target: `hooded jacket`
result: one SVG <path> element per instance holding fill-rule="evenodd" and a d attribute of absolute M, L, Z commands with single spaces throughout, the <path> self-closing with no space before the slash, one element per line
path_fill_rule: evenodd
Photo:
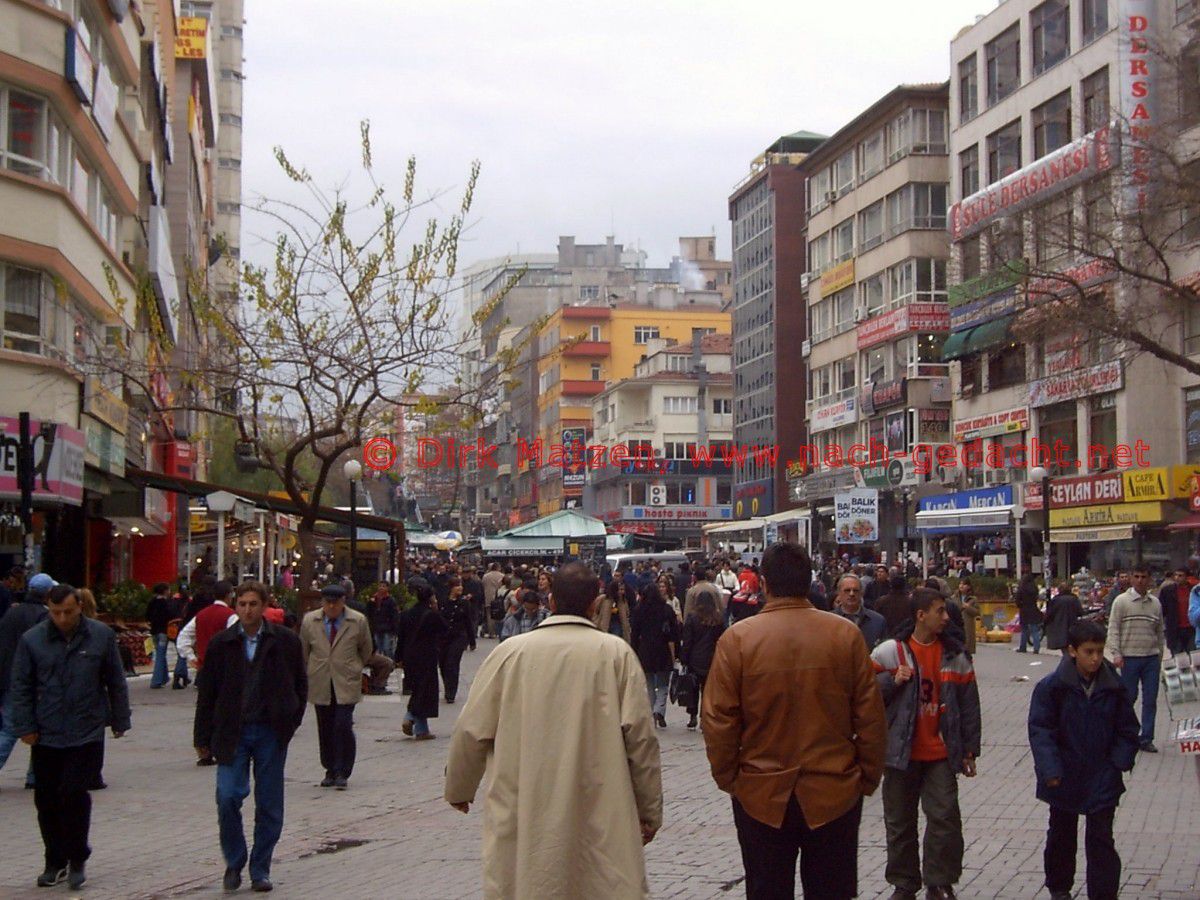
<path fill-rule="evenodd" d="M 1139 725 L 1133 706 L 1113 666 L 1105 660 L 1098 672 L 1090 697 L 1086 692 L 1073 659 L 1065 657 L 1056 671 L 1041 680 L 1034 689 L 1028 719 L 1028 732 L 1036 773 L 1036 796 L 1053 807 L 1076 814 L 1086 815 L 1114 807 L 1125 789 L 1121 773 L 1133 769 L 1139 745 Z M 1054 779 L 1062 779 L 1057 787 L 1051 788 L 1046 783 Z"/>
<path fill-rule="evenodd" d="M 909 766 L 920 701 L 919 695 L 921 675 L 912 653 L 906 646 L 914 628 L 909 624 L 893 639 L 880 644 L 870 655 L 885 705 L 888 729 L 887 767 L 902 770 Z M 955 773 L 961 772 L 963 762 L 967 755 L 978 759 L 981 749 L 981 709 L 977 683 L 970 658 L 959 641 L 943 632 L 939 639 L 942 645 L 942 664 L 938 677 L 940 681 L 940 707 L 939 732 L 946 746 L 948 763 Z M 900 686 L 895 683 L 894 676 L 899 665 L 907 665 L 915 669 L 913 677 Z"/>

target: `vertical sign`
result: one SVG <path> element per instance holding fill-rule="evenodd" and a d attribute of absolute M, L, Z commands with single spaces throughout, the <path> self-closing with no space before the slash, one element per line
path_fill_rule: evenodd
<path fill-rule="evenodd" d="M 835 524 L 837 544 L 857 544 L 878 542 L 878 489 L 857 489 L 835 495 Z"/>
<path fill-rule="evenodd" d="M 1148 192 L 1153 179 L 1152 170 L 1154 165 L 1151 144 L 1157 125 L 1155 85 L 1151 67 L 1157 64 L 1159 57 L 1152 51 L 1151 42 L 1157 15 L 1155 0 L 1123 0 L 1121 7 L 1119 64 L 1121 68 L 1119 110 L 1128 155 L 1123 160 L 1127 178 L 1126 191 L 1127 213 L 1144 209 L 1148 201 Z"/>
<path fill-rule="evenodd" d="M 563 455 L 562 478 L 563 496 L 581 497 L 586 478 L 586 446 L 586 428 L 565 428 L 562 432 Z"/>

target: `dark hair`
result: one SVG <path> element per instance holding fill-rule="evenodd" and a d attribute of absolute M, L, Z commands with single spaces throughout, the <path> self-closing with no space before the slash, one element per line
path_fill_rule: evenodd
<path fill-rule="evenodd" d="M 433 600 L 435 592 L 429 582 L 419 577 L 415 577 L 409 581 L 407 586 L 410 593 L 414 594 L 418 605 L 427 605 Z"/>
<path fill-rule="evenodd" d="M 694 615 L 701 625 L 712 626 L 721 624 L 721 615 L 714 597 L 711 592 L 704 591 L 697 594 L 694 601 Z"/>
<path fill-rule="evenodd" d="M 613 578 L 608 584 L 605 589 L 605 594 L 611 600 L 619 600 L 623 592 L 626 600 L 629 600 L 628 591 L 622 578 Z"/>
<path fill-rule="evenodd" d="M 1068 645 L 1072 647 L 1077 648 L 1085 643 L 1106 643 L 1107 637 L 1106 628 L 1095 621 L 1083 619 L 1077 619 L 1068 630 Z"/>
<path fill-rule="evenodd" d="M 232 583 L 226 580 L 221 580 L 214 583 L 212 591 L 216 600 L 223 600 L 234 593 L 234 587 Z"/>
<path fill-rule="evenodd" d="M 772 596 L 781 597 L 807 597 L 811 586 L 812 578 L 812 563 L 806 550 L 799 544 L 787 542 L 777 542 L 767 548 L 762 557 L 762 576 Z"/>
<path fill-rule="evenodd" d="M 938 591 L 928 588 L 923 587 L 913 590 L 912 601 L 914 614 L 919 611 L 928 612 L 934 603 L 939 600 L 945 600 L 944 596 Z"/>
<path fill-rule="evenodd" d="M 1139 563 L 1134 566 L 1130 571 L 1134 574 L 1144 574 L 1149 575 L 1149 569 L 1147 565 Z"/>
<path fill-rule="evenodd" d="M 702 579 L 706 581 L 712 581 L 715 576 L 713 570 L 710 568 L 705 568 L 703 571 Z"/>
<path fill-rule="evenodd" d="M 897 574 L 889 576 L 889 589 L 892 593 L 899 594 L 907 593 L 908 587 L 905 577 Z"/>
<path fill-rule="evenodd" d="M 961 576 L 958 581 L 959 586 L 965 585 L 968 587 L 972 587 L 972 583 L 970 577 L 966 576 Z"/>
<path fill-rule="evenodd" d="M 270 593 L 266 585 L 261 582 L 255 581 L 244 581 L 238 585 L 235 595 L 235 599 L 247 594 L 256 593 L 265 607 L 269 604 Z"/>
<path fill-rule="evenodd" d="M 558 569 L 553 575 L 551 591 L 554 601 L 555 609 L 558 614 L 585 616 L 599 593 L 599 583 L 597 577 L 587 566 L 580 562 L 571 562 Z"/>
<path fill-rule="evenodd" d="M 64 583 L 60 583 L 50 589 L 47 595 L 47 603 L 56 605 L 62 603 L 68 598 L 74 596 L 77 601 L 81 601 L 76 588 L 69 584 Z"/>
<path fill-rule="evenodd" d="M 541 600 L 536 590 L 528 588 L 522 588 L 518 595 L 519 603 L 531 602 L 540 605 Z"/>
<path fill-rule="evenodd" d="M 651 582 L 641 593 L 641 602 L 651 604 L 665 604 L 665 600 L 658 588 L 657 583 Z"/>
<path fill-rule="evenodd" d="M 159 582 L 153 586 L 152 591 L 155 594 L 166 594 L 170 588 L 168 584 L 164 582 Z"/>

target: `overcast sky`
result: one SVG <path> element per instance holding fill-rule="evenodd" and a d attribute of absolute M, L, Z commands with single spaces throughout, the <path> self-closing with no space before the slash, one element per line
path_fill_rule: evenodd
<path fill-rule="evenodd" d="M 665 265 L 677 251 L 677 236 L 717 233 L 720 256 L 729 255 L 728 195 L 755 156 L 782 134 L 804 129 L 829 135 L 899 83 L 945 81 L 949 72 L 949 42 L 959 29 L 996 6 L 995 0 L 929 0 L 907 5 L 888 0 L 853 0 L 844 4 L 654 0 L 597 4 L 520 0 L 255 0 L 246 4 L 243 178 L 247 203 L 258 195 L 279 196 L 283 182 L 270 151 L 280 143 L 323 184 L 335 184 L 356 172 L 359 121 L 371 119 L 377 175 L 398 197 L 407 156 L 417 155 L 419 191 L 461 191 L 472 159 L 481 160 L 482 172 L 469 227 L 459 253 L 460 268 L 482 258 L 520 252 L 554 252 L 559 235 L 575 235 L 581 243 L 602 242 L 607 235 L 648 252 L 650 265 Z M 249 259 L 262 258 L 249 232 L 242 239 Z"/>

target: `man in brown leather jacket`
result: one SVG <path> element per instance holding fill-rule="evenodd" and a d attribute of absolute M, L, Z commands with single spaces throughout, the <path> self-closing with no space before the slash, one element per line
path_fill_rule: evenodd
<path fill-rule="evenodd" d="M 812 578 L 810 557 L 799 544 L 777 543 L 767 549 L 760 564 L 767 604 L 758 615 L 738 622 L 720 638 L 706 685 L 702 709 L 703 731 L 713 777 L 719 788 L 733 795 L 733 810 L 745 871 L 748 900 L 794 896 L 796 861 L 801 852 L 801 880 L 805 896 L 839 900 L 857 895 L 857 847 L 863 797 L 874 792 L 882 777 L 887 740 L 885 712 L 864 641 L 856 625 L 842 617 L 815 609 L 807 598 Z"/>

